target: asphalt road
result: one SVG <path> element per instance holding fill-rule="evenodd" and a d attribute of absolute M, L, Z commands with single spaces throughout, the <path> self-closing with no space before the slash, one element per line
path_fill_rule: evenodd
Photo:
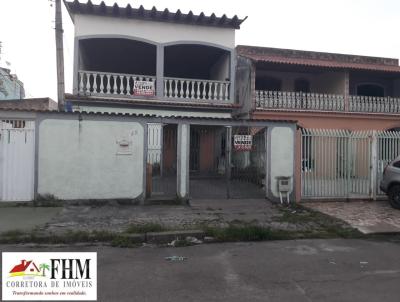
<path fill-rule="evenodd" d="M 43 248 L 0 246 L 0 251 L 98 251 L 98 301 L 209 301 L 288 301 L 292 302 L 329 301 L 365 301 L 400 301 L 400 244 L 358 240 L 302 240 L 300 241 L 282 241 L 255 243 L 240 243 L 212 244 L 181 248 L 157 248 L 147 247 L 130 249 L 103 247 Z M 165 261 L 165 257 L 174 255 L 187 257 L 186 261 L 174 262 Z"/>

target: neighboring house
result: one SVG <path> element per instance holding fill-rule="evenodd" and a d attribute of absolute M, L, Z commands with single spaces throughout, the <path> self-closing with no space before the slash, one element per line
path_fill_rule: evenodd
<path fill-rule="evenodd" d="M 23 110 L 44 111 L 49 111 L 58 110 L 58 106 L 57 102 L 56 102 L 50 98 L 28 98 L 24 99 L 15 99 L 5 100 L 0 102 L 0 109 L 17 110 Z"/>
<path fill-rule="evenodd" d="M 0 101 L 5 100 L 22 99 L 25 97 L 25 93 L 23 83 L 19 80 L 18 79 L 16 75 L 10 73 L 10 70 L 5 68 L 0 67 Z"/>
<path fill-rule="evenodd" d="M 240 116 L 255 119 L 285 119 L 296 120 L 300 129 L 297 134 L 297 143 L 295 175 L 297 186 L 297 198 L 376 198 L 380 193 L 378 185 L 384 166 L 400 153 L 400 127 L 400 68 L 398 59 L 385 58 L 306 51 L 248 46 L 238 46 L 237 86 L 237 98 L 243 106 L 240 110 Z"/>
<path fill-rule="evenodd" d="M 241 113 L 256 119 L 273 118 L 279 119 L 286 118 L 297 120 L 300 127 L 309 128 L 328 128 L 358 130 L 384 130 L 399 127 L 400 107 L 400 68 L 398 59 L 361 56 L 272 48 L 247 46 L 239 45 L 237 49 L 238 59 L 238 75 L 249 74 L 238 86 L 238 96 L 245 108 Z"/>

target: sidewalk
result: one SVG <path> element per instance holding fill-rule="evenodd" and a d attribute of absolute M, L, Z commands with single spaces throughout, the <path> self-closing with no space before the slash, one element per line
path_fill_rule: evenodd
<path fill-rule="evenodd" d="M 302 203 L 302 206 L 319 211 L 333 217 L 343 220 L 364 234 L 383 233 L 400 233 L 400 211 L 395 209 L 390 206 L 388 201 L 361 201 L 339 202 L 330 202 L 332 201 Z"/>
<path fill-rule="evenodd" d="M 32 229 L 41 228 L 47 223 L 48 223 L 53 219 L 55 219 L 62 210 L 62 208 L 58 207 L 2 207 L 0 209 L 0 233 L 18 230 L 21 231 L 31 231 Z"/>

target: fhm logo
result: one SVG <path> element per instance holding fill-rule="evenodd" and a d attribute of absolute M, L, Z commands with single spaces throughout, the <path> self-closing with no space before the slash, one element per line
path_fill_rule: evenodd
<path fill-rule="evenodd" d="M 21 260 L 19 264 L 15 265 L 9 273 L 10 278 L 11 277 L 23 276 L 30 276 L 34 277 L 38 276 L 42 277 L 46 277 L 46 270 L 50 271 L 50 267 L 47 263 L 42 263 L 38 266 L 34 261 Z"/>
<path fill-rule="evenodd" d="M 9 277 L 44 277 L 52 279 L 90 279 L 90 259 L 86 259 L 82 262 L 81 259 L 70 259 L 50 259 L 50 264 L 42 263 L 38 265 L 32 260 L 21 260 L 20 263 L 14 266 L 9 273 Z M 49 274 L 45 275 L 47 270 Z"/>

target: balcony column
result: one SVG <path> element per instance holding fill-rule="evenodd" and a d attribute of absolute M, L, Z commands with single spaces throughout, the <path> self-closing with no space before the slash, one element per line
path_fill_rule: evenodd
<path fill-rule="evenodd" d="M 349 82 L 349 72 L 347 71 L 345 71 L 344 92 L 344 111 L 347 112 L 348 112 L 350 108 L 349 105 L 349 97 L 350 93 Z"/>
<path fill-rule="evenodd" d="M 156 66 L 156 96 L 161 100 L 164 96 L 164 46 L 162 45 L 157 45 Z"/>
<path fill-rule="evenodd" d="M 230 53 L 230 78 L 229 97 L 229 101 L 232 103 L 236 102 L 235 101 L 235 87 L 236 69 L 235 70 L 236 62 L 236 55 L 235 50 L 231 50 Z"/>

